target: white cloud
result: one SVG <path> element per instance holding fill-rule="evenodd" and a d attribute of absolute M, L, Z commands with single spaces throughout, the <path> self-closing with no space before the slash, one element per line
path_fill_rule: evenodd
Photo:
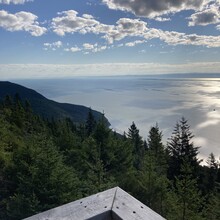
<path fill-rule="evenodd" d="M 145 40 L 137 40 L 135 41 L 126 43 L 125 46 L 132 47 L 136 46 L 138 44 L 142 44 L 146 42 Z"/>
<path fill-rule="evenodd" d="M 93 53 L 101 52 L 102 51 L 108 49 L 108 47 L 104 45 L 104 46 L 96 44 L 98 43 L 92 44 L 88 43 L 84 43 L 81 48 L 77 46 L 69 48 L 65 48 L 64 51 L 69 52 L 69 51 L 74 52 L 82 51 L 83 54 L 88 54 L 92 52 Z"/>
<path fill-rule="evenodd" d="M 64 45 L 63 44 L 61 41 L 55 41 L 57 42 L 49 43 L 44 43 L 44 47 L 48 49 L 49 48 L 53 50 L 53 49 L 60 48 Z"/>
<path fill-rule="evenodd" d="M 30 2 L 34 0 L 0 0 L 0 4 L 24 4 L 26 2 Z"/>
<path fill-rule="evenodd" d="M 187 63 L 175 65 L 170 64 L 152 63 L 112 63 L 90 64 L 84 64 L 66 65 L 56 64 L 52 65 L 46 64 L 8 64 L 0 64 L 0 76 L 2 80 L 8 80 L 22 78 L 52 78 L 80 76 L 85 76 L 92 75 L 90 76 L 117 75 L 132 75 L 135 73 L 138 75 L 155 74 L 162 73 L 160 74 L 171 73 L 192 73 L 192 69 L 194 72 L 207 73 L 216 73 L 220 68 L 220 62 L 203 62 L 199 63 Z"/>
<path fill-rule="evenodd" d="M 106 32 L 106 35 L 103 37 L 110 43 L 114 42 L 115 40 L 118 41 L 126 37 L 136 37 L 143 36 L 146 31 L 148 30 L 146 22 L 142 21 L 139 19 L 121 18 L 116 22 L 116 26 L 110 31 Z"/>
<path fill-rule="evenodd" d="M 11 14 L 6 11 L 2 10 L 0 10 L 0 27 L 2 27 L 4 29 L 12 32 L 17 31 L 24 31 L 28 32 L 33 36 L 40 36 L 46 33 L 47 29 L 43 27 L 39 26 L 39 24 L 36 20 L 39 18 L 37 16 L 29 12 L 22 11 L 14 14 Z"/>
<path fill-rule="evenodd" d="M 220 47 L 220 36 L 214 36 L 191 34 L 188 35 L 184 33 L 181 33 L 173 31 L 165 31 L 158 29 L 151 28 L 148 32 L 146 32 L 144 36 L 146 38 L 144 39 L 149 39 L 158 38 L 163 41 L 170 45 L 186 45 L 205 46 L 210 48 L 213 47 Z"/>
<path fill-rule="evenodd" d="M 84 43 L 83 46 L 85 50 L 90 50 L 94 49 L 94 46 L 96 46 L 88 43 Z"/>
<path fill-rule="evenodd" d="M 215 24 L 220 22 L 220 10 L 219 8 L 220 6 L 214 5 L 214 6 L 209 8 L 202 11 L 200 11 L 191 15 L 189 19 L 190 19 L 189 26 L 201 25 L 204 26 L 211 24 Z"/>
<path fill-rule="evenodd" d="M 171 21 L 171 19 L 170 18 L 160 17 L 155 17 L 154 19 L 157 21 L 162 22 Z"/>
<path fill-rule="evenodd" d="M 85 34 L 90 33 L 103 35 L 103 38 L 106 39 L 109 43 L 113 43 L 116 40 L 120 40 L 128 36 L 141 36 L 147 29 L 147 23 L 138 19 L 120 18 L 116 23 L 116 25 L 109 25 L 103 24 L 96 20 L 91 15 L 85 14 L 82 17 L 78 16 L 78 12 L 71 10 L 70 11 L 66 11 L 58 13 L 59 17 L 53 18 L 52 21 L 52 28 L 55 33 L 61 36 L 63 36 L 68 33 L 78 33 Z"/>
<path fill-rule="evenodd" d="M 78 47 L 72 47 L 70 48 L 65 48 L 64 51 L 69 52 L 73 52 L 73 53 L 81 51 L 82 50 Z"/>
<path fill-rule="evenodd" d="M 159 0 L 137 0 L 139 1 L 131 0 L 102 0 L 102 2 L 106 4 L 110 9 L 126 11 L 130 12 L 136 15 L 142 17 L 155 18 L 160 16 L 178 12 L 184 10 L 198 10 L 204 7 L 208 2 L 213 1 L 211 0 Z"/>
<path fill-rule="evenodd" d="M 79 32 L 83 34 L 89 32 L 92 27 L 99 24 L 100 23 L 97 21 L 90 15 L 85 14 L 81 17 L 77 16 L 78 12 L 77 12 L 73 10 L 68 10 L 70 11 L 64 11 L 60 13 L 58 13 L 59 17 L 53 18 L 52 21 L 52 25 L 53 31 L 57 34 L 61 36 L 63 36 L 67 33 L 70 33 Z"/>
<path fill-rule="evenodd" d="M 146 40 L 153 39 L 157 38 L 165 42 L 170 45 L 190 45 L 212 47 L 220 47 L 220 36 L 211 36 L 192 34 L 186 35 L 188 34 L 171 31 L 165 31 L 158 29 L 148 27 L 146 22 L 139 19 L 121 18 L 117 21 L 115 25 L 107 25 L 99 22 L 89 15 L 83 15 L 83 17 L 79 17 L 76 11 L 71 10 L 59 13 L 60 16 L 53 19 L 52 25 L 53 31 L 59 35 L 63 36 L 68 33 L 75 33 L 75 32 L 83 34 L 91 33 L 99 35 L 109 43 L 107 44 L 112 44 L 116 41 L 119 41 L 127 37 L 138 37 L 141 39 Z M 132 46 L 132 44 L 129 45 Z"/>

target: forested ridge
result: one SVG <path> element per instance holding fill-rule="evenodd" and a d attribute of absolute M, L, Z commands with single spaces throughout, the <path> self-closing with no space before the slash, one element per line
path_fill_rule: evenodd
<path fill-rule="evenodd" d="M 8 95 L 12 97 L 13 97 L 17 94 L 21 97 L 23 102 L 25 101 L 23 100 L 28 100 L 31 105 L 32 109 L 34 113 L 39 115 L 44 118 L 46 118 L 50 120 L 54 118 L 58 119 L 62 119 L 69 118 L 75 123 L 78 124 L 82 123 L 86 120 L 89 108 L 81 105 L 78 105 L 66 103 L 62 103 L 56 102 L 45 97 L 39 93 L 32 89 L 30 89 L 21 85 L 6 81 L 0 81 L 0 101 L 4 100 L 5 96 Z M 96 120 L 100 120 L 101 117 L 102 119 L 102 115 L 99 111 L 91 110 Z M 105 122 L 109 125 L 108 119 L 104 118 Z"/>
<path fill-rule="evenodd" d="M 122 136 L 114 132 L 106 125 L 104 118 L 96 121 L 90 109 L 86 122 L 81 124 L 75 124 L 69 119 L 55 119 L 48 120 L 33 113 L 30 102 L 22 102 L 17 94 L 15 97 L 6 96 L 0 104 L 0 219 L 21 219 L 43 211 L 116 186 L 120 187 L 169 220 L 220 220 L 220 174 L 219 161 L 211 152 L 207 160 L 207 166 L 201 166 L 198 156 L 199 150 L 193 143 L 193 135 L 186 119 L 182 118 L 175 124 L 173 132 L 166 145 L 162 144 L 162 133 L 157 124 L 150 128 L 147 140 L 143 140 L 134 122 Z"/>

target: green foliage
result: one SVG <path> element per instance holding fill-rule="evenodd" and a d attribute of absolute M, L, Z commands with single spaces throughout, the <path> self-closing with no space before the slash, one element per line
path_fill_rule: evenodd
<path fill-rule="evenodd" d="M 84 181 L 83 181 L 85 189 L 84 190 L 84 194 L 87 195 L 92 193 L 93 194 L 104 190 L 110 188 L 114 185 L 114 180 L 107 172 L 104 166 L 103 159 L 102 161 L 100 146 L 96 144 L 96 141 L 91 137 L 89 137 L 83 144 L 83 149 L 84 153 L 82 162 L 84 174 L 83 175 Z"/>
<path fill-rule="evenodd" d="M 176 192 L 178 199 L 179 212 L 176 214 L 180 217 L 178 218 L 184 220 L 189 220 L 200 219 L 202 218 L 199 212 L 202 206 L 202 202 L 201 194 L 198 189 L 197 182 L 197 180 L 193 178 L 191 168 L 187 162 L 182 163 L 181 171 L 181 175 L 178 177 L 176 177 Z"/>
<path fill-rule="evenodd" d="M 217 181 L 219 169 L 219 165 L 218 161 L 215 158 L 214 154 L 212 152 L 209 156 L 208 160 L 207 158 L 207 163 L 209 168 L 208 173 L 208 186 L 207 188 L 211 191 L 217 190 Z M 220 188 L 219 189 L 220 191 Z"/>
<path fill-rule="evenodd" d="M 48 99 L 43 96 L 35 91 L 11 82 L 6 82 L 0 81 L 0 101 L 5 99 L 5 96 L 6 100 L 9 105 L 11 100 L 13 103 L 13 99 L 9 100 L 6 96 L 8 95 L 9 98 L 9 96 L 13 97 L 15 96 L 14 100 L 15 102 L 19 101 L 19 102 L 24 104 L 26 99 L 27 99 L 32 107 L 34 113 L 41 116 L 43 118 L 51 120 L 54 118 L 58 119 L 65 120 L 65 118 L 69 118 L 73 121 L 78 124 L 83 123 L 85 123 L 87 119 L 89 108 L 83 106 L 63 103 L 59 103 Z M 101 113 L 96 111 L 92 110 L 93 115 L 96 121 L 100 120 L 103 117 Z M 105 118 L 104 117 L 105 124 L 110 125 L 107 119 Z"/>
<path fill-rule="evenodd" d="M 205 219 L 212 220 L 216 220 L 220 219 L 220 208 L 219 210 L 220 204 L 220 193 L 212 193 L 208 195 L 207 194 L 207 198 L 205 206 L 203 210 L 203 214 L 205 218 Z"/>
<path fill-rule="evenodd" d="M 204 167 L 199 165 L 198 154 L 198 148 L 194 146 L 192 140 L 193 136 L 185 119 L 181 119 L 177 124 L 166 150 L 162 142 L 162 133 L 157 124 L 150 129 L 147 141 L 143 141 L 134 122 L 130 127 L 127 135 L 120 135 L 110 129 L 103 115 L 98 122 L 93 110 L 87 111 L 87 121 L 83 124 L 74 123 L 71 119 L 65 119 L 55 118 L 51 120 L 46 120 L 39 116 L 35 115 L 28 101 L 23 102 L 18 94 L 13 98 L 7 95 L 0 105 L 0 220 L 20 219 L 34 214 L 75 200 L 118 185 L 169 220 L 192 220 L 219 219 L 220 191 L 220 180 L 219 163 L 212 153 L 207 161 L 208 166 Z"/>
<path fill-rule="evenodd" d="M 170 179 L 174 180 L 175 176 L 179 176 L 181 174 L 181 170 L 182 164 L 186 162 L 191 166 L 194 177 L 196 177 L 198 169 L 199 163 L 200 162 L 197 157 L 198 153 L 199 153 L 198 149 L 199 148 L 194 146 L 192 141 L 193 135 L 188 124 L 187 120 L 183 117 L 176 125 L 174 129 L 173 134 L 168 143 L 167 149 L 169 153 L 170 156 L 169 161 L 169 167 L 168 174 Z"/>
<path fill-rule="evenodd" d="M 143 142 L 141 136 L 139 135 L 139 131 L 136 126 L 134 122 L 133 122 L 128 131 L 128 138 L 130 141 L 132 145 L 133 151 L 133 159 L 134 157 L 133 163 L 135 168 L 139 170 L 141 170 L 143 165 L 143 160 L 145 151 Z"/>
<path fill-rule="evenodd" d="M 91 108 L 90 107 L 88 114 L 85 126 L 87 134 L 87 136 L 90 136 L 94 131 L 96 127 L 96 121 L 92 112 Z"/>

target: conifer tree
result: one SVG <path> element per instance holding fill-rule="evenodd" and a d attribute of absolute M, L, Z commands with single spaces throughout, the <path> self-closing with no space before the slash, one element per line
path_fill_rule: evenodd
<path fill-rule="evenodd" d="M 68 167 L 63 163 L 63 159 L 50 139 L 41 133 L 41 136 L 33 136 L 28 144 L 15 151 L 13 157 L 13 163 L 11 167 L 8 171 L 8 176 L 10 173 L 11 180 L 16 184 L 11 196 L 8 198 L 7 205 L 8 216 L 12 219 L 20 219 L 37 212 L 49 209 L 74 200 L 80 196 L 80 191 L 76 189 L 79 187 L 79 181 L 75 174 L 73 169 Z M 24 209 L 25 205 L 27 209 Z"/>
<path fill-rule="evenodd" d="M 94 131 L 93 136 L 94 140 L 96 141 L 96 145 L 99 147 L 101 160 L 103 161 L 104 168 L 107 170 L 111 169 L 110 168 L 111 160 L 111 151 L 112 153 L 111 145 L 107 144 L 109 143 L 111 130 L 107 127 L 104 121 L 104 114 L 102 118 L 99 122 L 98 122 Z"/>
<path fill-rule="evenodd" d="M 131 142 L 133 150 L 134 166 L 137 170 L 141 170 L 143 164 L 143 160 L 145 151 L 142 139 L 140 135 L 139 136 L 139 131 L 136 126 L 134 122 L 133 122 L 128 131 L 128 138 Z"/>
<path fill-rule="evenodd" d="M 208 158 L 207 160 L 208 168 L 209 168 L 208 173 L 208 187 L 207 185 L 209 192 L 210 192 L 215 190 L 218 172 L 219 165 L 217 159 L 216 161 L 215 157 L 213 153 L 211 153 Z M 219 189 L 220 191 L 220 186 Z"/>
<path fill-rule="evenodd" d="M 220 204 L 220 193 L 218 192 L 214 192 L 216 193 L 212 193 L 208 194 L 205 205 L 203 209 L 203 215 L 206 220 L 216 220 L 220 219 L 220 208 L 219 210 Z"/>
<path fill-rule="evenodd" d="M 147 143 L 148 149 L 145 154 L 143 164 L 143 169 L 139 173 L 138 182 L 137 184 L 141 191 L 139 198 L 146 204 L 157 212 L 163 215 L 164 214 L 164 210 L 166 195 L 167 191 L 168 181 L 166 177 L 167 169 L 167 165 L 165 151 L 164 147 L 162 143 L 162 131 L 161 133 L 157 124 L 153 128 L 152 126 L 149 132 Z"/>
<path fill-rule="evenodd" d="M 165 148 L 162 142 L 162 133 L 159 129 L 159 127 L 157 123 L 155 126 L 151 127 L 151 129 L 150 129 L 147 141 L 148 151 L 147 153 L 152 156 L 153 159 L 154 157 L 155 163 L 158 166 L 157 171 L 158 169 L 158 174 L 162 174 L 160 173 L 166 174 L 167 170 L 167 157 L 166 153 Z"/>
<path fill-rule="evenodd" d="M 90 136 L 93 132 L 95 129 L 96 125 L 96 121 L 92 112 L 91 108 L 90 107 L 88 114 L 85 126 L 87 134 L 87 136 Z"/>
<path fill-rule="evenodd" d="M 175 214 L 177 215 L 179 220 L 197 220 L 195 219 L 201 220 L 202 218 L 202 213 L 198 212 L 200 211 L 203 205 L 203 198 L 198 188 L 197 179 L 193 177 L 192 172 L 192 168 L 189 164 L 188 161 L 184 161 L 181 165 L 181 172 L 180 176 L 176 177 L 176 189 L 175 191 L 177 195 L 178 199 L 179 212 Z"/>
<path fill-rule="evenodd" d="M 96 193 L 112 187 L 114 184 L 114 180 L 109 173 L 107 173 L 104 163 L 101 157 L 101 152 L 100 145 L 98 145 L 94 139 L 91 136 L 83 142 L 82 149 L 82 158 L 81 171 L 83 174 L 82 179 L 83 177 L 83 196 L 88 195 Z"/>
<path fill-rule="evenodd" d="M 188 124 L 187 120 L 183 117 L 176 125 L 174 129 L 173 134 L 168 143 L 167 149 L 169 153 L 170 158 L 169 160 L 169 164 L 168 177 L 172 179 L 174 179 L 181 174 L 181 168 L 182 164 L 187 162 L 190 166 L 192 168 L 194 177 L 198 175 L 197 173 L 198 167 L 198 166 L 200 162 L 197 157 L 198 153 L 198 147 L 195 147 L 192 141 L 193 135 Z"/>

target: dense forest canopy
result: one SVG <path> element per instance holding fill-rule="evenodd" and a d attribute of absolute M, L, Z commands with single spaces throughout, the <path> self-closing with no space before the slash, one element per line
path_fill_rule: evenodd
<path fill-rule="evenodd" d="M 147 140 L 143 140 L 134 121 L 123 136 L 112 131 L 105 122 L 104 116 L 99 120 L 95 119 L 92 110 L 88 111 L 87 119 L 83 124 L 75 123 L 69 118 L 56 120 L 56 118 L 48 120 L 34 113 L 29 102 L 21 100 L 20 96 L 16 95 L 15 97 L 6 96 L 0 105 L 0 219 L 20 219 L 101 191 L 115 186 L 119 186 L 169 220 L 215 220 L 220 219 L 220 173 L 219 160 L 211 152 L 207 162 L 207 166 L 201 166 L 198 156 L 199 148 L 192 143 L 193 135 L 186 119 L 182 117 L 175 126 L 171 137 L 166 146 L 162 141 L 162 132 L 157 124 L 150 128 Z"/>

